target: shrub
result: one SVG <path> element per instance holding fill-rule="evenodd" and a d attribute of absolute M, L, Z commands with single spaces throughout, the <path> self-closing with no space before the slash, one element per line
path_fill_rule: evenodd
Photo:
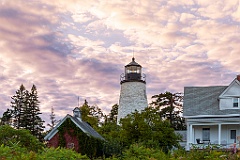
<path fill-rule="evenodd" d="M 86 156 L 83 156 L 74 151 L 69 149 L 59 148 L 53 149 L 55 148 L 48 148 L 37 153 L 33 151 L 31 151 L 29 152 L 26 148 L 22 147 L 20 147 L 17 145 L 13 145 L 12 147 L 8 146 L 1 145 L 0 148 L 0 160 L 42 160 L 53 160 L 57 159 L 66 160 L 86 160 L 90 159 Z"/>
<path fill-rule="evenodd" d="M 26 155 L 28 152 L 26 148 L 20 147 L 16 144 L 14 144 L 14 145 L 10 147 L 11 146 L 4 146 L 3 143 L 0 147 L 0 159 L 3 160 L 10 160 L 15 159 L 19 160 L 23 160 L 27 159 L 23 156 L 27 156 Z"/>
<path fill-rule="evenodd" d="M 147 148 L 142 145 L 136 144 L 134 144 L 130 146 L 130 148 L 124 151 L 123 154 L 124 159 L 129 160 L 157 160 L 162 159 L 160 160 L 165 160 L 169 159 L 168 155 L 163 152 L 160 150 L 156 150 L 151 148 Z"/>
<path fill-rule="evenodd" d="M 72 150 L 63 148 L 49 148 L 45 149 L 40 155 L 39 153 L 38 159 L 41 160 L 47 160 L 45 159 L 52 160 L 50 159 L 54 160 L 56 159 L 67 160 L 86 160 L 90 159 L 85 155 L 84 156 Z"/>
<path fill-rule="evenodd" d="M 29 131 L 24 129 L 20 129 L 18 130 L 11 127 L 7 125 L 3 125 L 5 126 L 0 126 L 0 145 L 3 144 L 6 146 L 18 145 L 19 147 L 23 147 L 27 149 L 29 151 L 33 151 L 37 152 L 37 151 L 42 149 L 44 146 L 44 144 L 40 142 L 37 138 L 32 135 L 31 135 Z"/>

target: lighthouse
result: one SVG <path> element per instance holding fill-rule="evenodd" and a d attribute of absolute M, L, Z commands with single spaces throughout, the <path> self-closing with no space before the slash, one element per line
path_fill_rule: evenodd
<path fill-rule="evenodd" d="M 147 101 L 146 90 L 146 78 L 145 74 L 142 73 L 142 66 L 136 62 L 135 63 L 135 58 L 133 57 L 131 62 L 125 66 L 125 73 L 121 74 L 120 79 L 121 88 L 120 95 L 118 113 L 117 120 L 117 124 L 119 124 L 121 118 L 123 118 L 135 111 L 135 110 L 140 111 L 144 110 L 147 106 L 148 105 Z"/>

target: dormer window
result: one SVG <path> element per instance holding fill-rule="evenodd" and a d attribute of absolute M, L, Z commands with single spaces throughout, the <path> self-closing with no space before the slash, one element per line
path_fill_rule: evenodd
<path fill-rule="evenodd" d="M 239 98 L 233 98 L 233 107 L 235 108 L 236 107 L 240 107 L 239 104 Z"/>

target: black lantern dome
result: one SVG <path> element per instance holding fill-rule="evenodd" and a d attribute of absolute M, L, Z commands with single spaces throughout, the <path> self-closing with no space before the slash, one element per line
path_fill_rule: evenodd
<path fill-rule="evenodd" d="M 145 74 L 142 74 L 142 66 L 140 65 L 136 62 L 135 63 L 135 58 L 133 57 L 131 62 L 125 66 L 125 74 L 124 72 L 121 76 L 121 84 L 125 82 L 135 81 L 140 82 L 146 83 L 145 82 Z"/>

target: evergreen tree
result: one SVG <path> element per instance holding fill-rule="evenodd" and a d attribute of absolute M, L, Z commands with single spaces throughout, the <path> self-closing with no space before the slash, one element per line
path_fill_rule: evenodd
<path fill-rule="evenodd" d="M 13 114 L 11 109 L 6 109 L 8 110 L 4 112 L 2 118 L 1 117 L 1 121 L 0 125 L 11 125 L 12 114 Z"/>
<path fill-rule="evenodd" d="M 25 87 L 22 85 L 24 84 L 22 84 L 19 89 L 20 90 L 17 90 L 15 95 L 11 97 L 13 101 L 11 102 L 12 112 L 12 118 L 13 124 L 12 122 L 13 127 L 17 128 L 18 129 L 22 127 L 23 127 L 22 121 L 24 118 L 23 119 L 24 113 L 24 108 L 26 109 L 28 94 L 27 96 L 28 91 L 26 91 Z"/>
<path fill-rule="evenodd" d="M 31 93 L 29 95 L 29 108 L 28 108 L 26 113 L 24 114 L 28 115 L 29 124 L 26 125 L 30 127 L 28 128 L 32 134 L 41 140 L 42 140 L 43 136 L 42 137 L 42 132 L 43 132 L 45 127 L 43 125 L 44 121 L 41 119 L 40 114 L 43 114 L 40 112 L 39 103 L 40 103 L 38 99 L 37 90 L 36 86 L 34 84 L 31 89 Z"/>
<path fill-rule="evenodd" d="M 54 108 L 52 106 L 51 111 L 50 117 L 51 123 L 49 124 L 50 123 L 47 124 L 50 128 L 51 131 L 55 126 L 58 121 L 56 120 L 54 112 Z"/>
<path fill-rule="evenodd" d="M 23 84 L 22 84 L 19 89 L 20 90 L 17 90 L 15 95 L 11 97 L 12 99 L 11 105 L 12 109 L 8 109 L 3 115 L 3 122 L 1 122 L 5 124 L 9 124 L 12 126 L 17 129 L 25 129 L 30 130 L 31 134 L 35 136 L 41 140 L 43 138 L 42 133 L 44 129 L 43 122 L 44 124 L 44 122 L 39 115 L 41 114 L 39 107 L 39 103 L 36 86 L 34 84 L 32 87 L 31 92 L 30 92 L 24 88 Z"/>

